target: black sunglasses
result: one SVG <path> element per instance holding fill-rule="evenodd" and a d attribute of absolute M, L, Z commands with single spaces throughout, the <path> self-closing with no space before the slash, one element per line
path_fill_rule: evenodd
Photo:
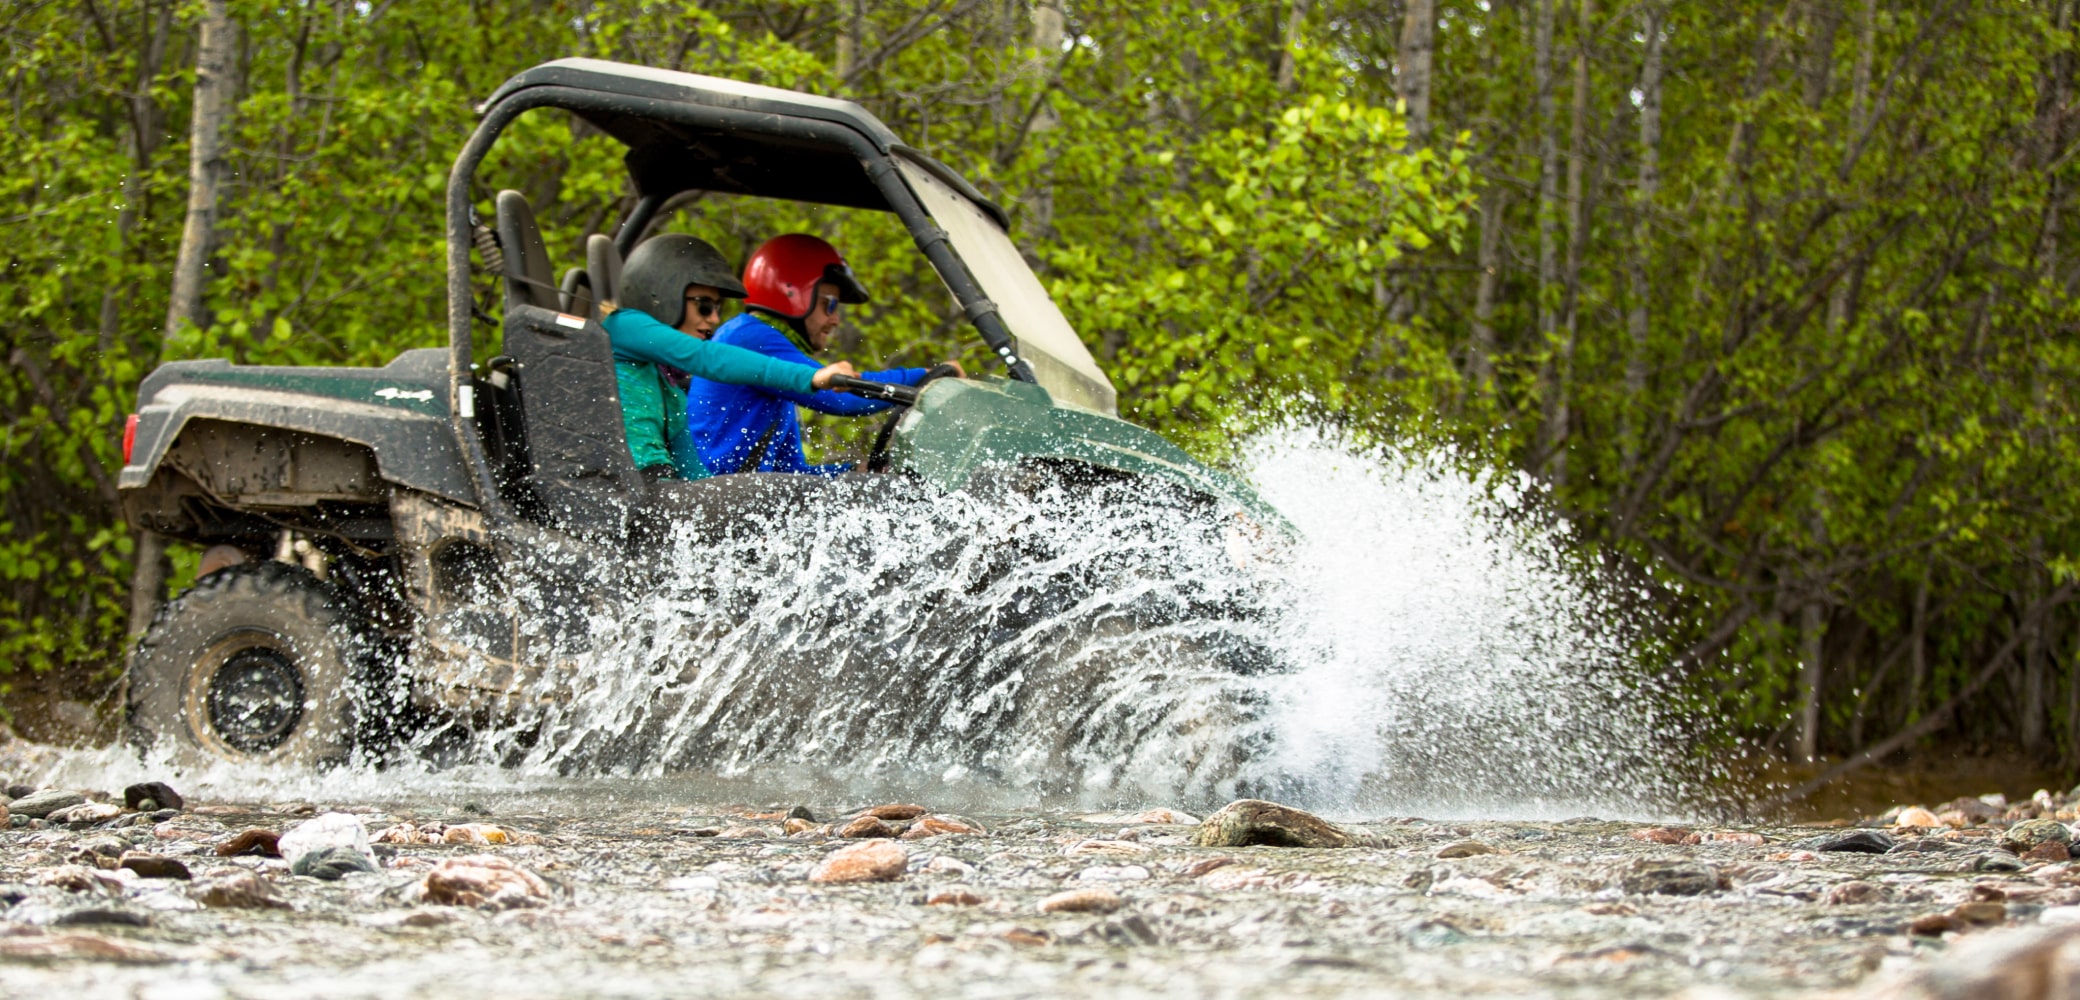
<path fill-rule="evenodd" d="M 685 301 L 692 308 L 702 317 L 706 317 L 718 315 L 722 307 L 722 300 L 713 297 L 703 296 L 688 296 Z"/>

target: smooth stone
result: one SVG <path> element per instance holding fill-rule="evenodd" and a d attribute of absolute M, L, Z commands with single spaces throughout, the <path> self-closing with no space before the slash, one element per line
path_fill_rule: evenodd
<path fill-rule="evenodd" d="M 419 884 L 422 899 L 438 904 L 509 909 L 543 905 L 550 898 L 550 887 L 541 877 L 501 857 L 489 854 L 445 859 L 437 864 Z"/>
<path fill-rule="evenodd" d="M 215 847 L 215 854 L 226 857 L 249 854 L 267 857 L 281 857 L 278 845 L 279 835 L 273 831 L 259 828 L 252 828 Z"/>
<path fill-rule="evenodd" d="M 53 811 L 43 818 L 52 823 L 69 825 L 76 829 L 82 828 L 121 817 L 124 813 L 123 808 L 112 803 L 89 801 Z"/>
<path fill-rule="evenodd" d="M 1442 859 L 1456 859 L 1501 853 L 1496 847 L 1474 840 L 1465 840 L 1446 845 L 1436 853 L 1435 857 Z"/>
<path fill-rule="evenodd" d="M 810 871 L 808 878 L 811 882 L 827 884 L 846 884 L 897 880 L 907 871 L 908 854 L 901 846 L 888 839 L 873 839 L 842 848 L 827 856 Z"/>
<path fill-rule="evenodd" d="M 291 874 L 332 881 L 354 872 L 373 872 L 377 870 L 371 858 L 349 846 L 331 846 L 300 853 L 291 864 Z"/>
<path fill-rule="evenodd" d="M 1037 907 L 1043 913 L 1112 913 L 1124 905 L 1123 899 L 1110 889 L 1100 888 L 1083 888 L 1056 893 L 1041 900 Z"/>
<path fill-rule="evenodd" d="M 2023 864 L 2019 857 L 2000 851 L 1992 851 L 1978 856 L 1974 862 L 1972 870 L 1982 872 L 2013 872 L 2022 870 Z"/>
<path fill-rule="evenodd" d="M 1893 820 L 1893 826 L 1904 828 L 1934 828 L 1943 825 L 1935 813 L 1923 807 L 1916 806 L 1903 809 Z"/>
<path fill-rule="evenodd" d="M 291 909 L 290 904 L 276 895 L 269 883 L 250 871 L 231 871 L 214 874 L 194 882 L 188 893 L 191 898 L 207 906 L 217 908 L 275 909 Z"/>
<path fill-rule="evenodd" d="M 2071 844 L 2072 839 L 2071 831 L 2065 824 L 2053 819 L 2033 819 L 2016 824 L 2005 831 L 2000 838 L 2000 845 L 2019 854 L 2045 843 Z"/>
<path fill-rule="evenodd" d="M 54 789 L 50 789 L 16 797 L 8 804 L 11 815 L 36 819 L 46 818 L 53 812 L 83 804 L 87 801 L 84 796 L 76 792 Z"/>
<path fill-rule="evenodd" d="M 1856 905 L 1889 901 L 1891 897 L 1891 891 L 1884 886 L 1864 881 L 1851 881 L 1832 886 L 1826 893 L 1826 902 L 1832 905 Z"/>
<path fill-rule="evenodd" d="M 167 879 L 188 880 L 193 877 L 186 865 L 175 859 L 139 852 L 127 852 L 121 858 L 117 867 L 136 872 L 139 877 L 149 879 Z"/>
<path fill-rule="evenodd" d="M 1897 845 L 1895 839 L 1882 831 L 1867 829 L 1860 829 L 1841 834 L 1822 835 L 1797 842 L 1793 847 L 1822 852 L 1883 854 L 1891 850 Z"/>
<path fill-rule="evenodd" d="M 1194 842 L 1200 847 L 1232 847 L 1255 846 L 1305 848 L 1347 848 L 1359 845 L 1361 839 L 1309 812 L 1261 800 L 1246 799 L 1232 802 L 1204 820 L 1195 833 Z"/>
<path fill-rule="evenodd" d="M 149 915 L 132 910 L 114 907 L 89 906 L 65 911 L 50 922 L 50 926 L 118 926 L 145 927 L 151 924 Z"/>
<path fill-rule="evenodd" d="M 1697 895 L 1714 892 L 1720 888 L 1718 871 L 1709 864 L 1675 861 L 1638 861 L 1621 877 L 1621 886 L 1625 892 L 1636 894 Z"/>
<path fill-rule="evenodd" d="M 152 812 L 162 809 L 181 810 L 185 808 L 185 798 L 164 782 L 151 781 L 129 785 L 123 791 L 124 804 L 127 809 L 145 812 Z"/>
<path fill-rule="evenodd" d="M 845 823 L 834 831 L 835 836 L 848 839 L 885 838 L 896 836 L 896 831 L 883 822 L 882 818 L 869 813 L 861 815 Z"/>

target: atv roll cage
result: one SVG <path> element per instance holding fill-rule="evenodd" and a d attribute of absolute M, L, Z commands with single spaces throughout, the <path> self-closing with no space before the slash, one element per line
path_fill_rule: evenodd
<path fill-rule="evenodd" d="M 512 77 L 478 108 L 482 120 L 455 160 L 447 186 L 446 226 L 450 348 L 449 399 L 455 433 L 487 509 L 503 506 L 484 442 L 473 428 L 471 247 L 476 223 L 473 207 L 474 175 L 503 131 L 526 111 L 550 107 L 571 112 L 629 147 L 625 159 L 638 199 L 615 233 L 616 248 L 625 256 L 667 200 L 684 191 L 703 190 L 888 211 L 897 215 L 984 341 L 1016 381 L 1042 384 L 1057 380 L 1039 377 L 1012 327 L 913 186 L 943 185 L 941 214 L 977 213 L 1001 231 L 1009 226 L 1007 214 L 942 163 L 900 142 L 884 124 L 856 104 L 717 78 L 589 59 L 565 59 L 537 66 Z M 1084 384 L 1080 395 L 1110 411 L 1113 389 L 1072 333 L 1045 346 L 1027 343 L 1027 352 L 1053 350 L 1045 370 L 1065 370 Z M 1069 331 L 1054 313 L 1060 333 Z"/>

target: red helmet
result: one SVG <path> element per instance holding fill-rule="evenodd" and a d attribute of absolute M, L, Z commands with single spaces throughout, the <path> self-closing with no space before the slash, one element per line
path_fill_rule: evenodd
<path fill-rule="evenodd" d="M 825 240 L 807 234 L 788 234 L 773 238 L 757 249 L 747 260 L 743 274 L 747 305 L 759 307 L 792 319 L 803 319 L 814 309 L 816 286 L 822 282 L 834 283 L 840 290 L 840 301 L 849 305 L 869 302 L 867 294 L 837 250 Z"/>

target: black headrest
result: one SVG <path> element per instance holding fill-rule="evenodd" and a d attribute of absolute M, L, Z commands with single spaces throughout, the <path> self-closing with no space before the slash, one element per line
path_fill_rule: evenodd
<path fill-rule="evenodd" d="M 531 305 L 553 310 L 559 309 L 561 296 L 552 276 L 552 268 L 531 209 L 523 195 L 513 189 L 499 192 L 496 199 L 497 233 L 504 262 L 508 307 L 518 304 Z"/>

